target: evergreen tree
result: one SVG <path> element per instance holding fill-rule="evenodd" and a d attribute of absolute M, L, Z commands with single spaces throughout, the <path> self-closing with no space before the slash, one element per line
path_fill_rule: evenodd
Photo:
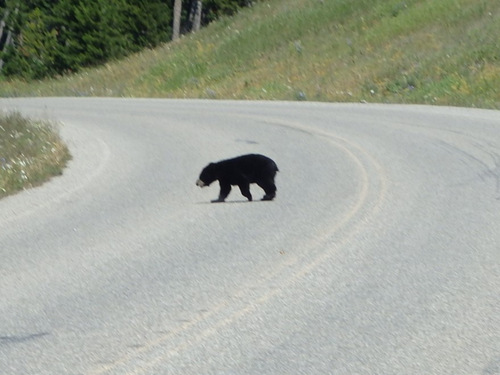
<path fill-rule="evenodd" d="M 100 64 L 144 48 L 151 48 L 169 40 L 172 35 L 172 25 L 174 0 L 0 0 L 0 10 L 9 10 L 9 28 L 12 32 L 13 42 L 0 57 L 4 63 L 1 75 L 16 75 L 28 78 L 36 78 L 76 71 L 83 67 Z M 245 5 L 250 0 L 203 0 L 202 26 L 221 15 L 234 13 L 240 6 Z M 183 4 L 180 30 L 191 31 L 193 19 L 190 15 L 194 3 L 201 0 L 177 0 Z"/>
<path fill-rule="evenodd" d="M 211 22 L 224 15 L 231 15 L 235 13 L 239 8 L 250 5 L 251 1 L 247 0 L 203 0 L 204 14 L 204 24 Z"/>

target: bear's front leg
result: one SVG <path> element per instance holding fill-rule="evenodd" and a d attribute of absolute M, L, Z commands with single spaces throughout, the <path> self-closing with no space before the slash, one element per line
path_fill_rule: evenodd
<path fill-rule="evenodd" d="M 220 189 L 219 198 L 211 201 L 213 203 L 224 202 L 226 198 L 229 194 L 231 190 L 231 185 L 227 183 L 223 182 L 220 181 Z"/>

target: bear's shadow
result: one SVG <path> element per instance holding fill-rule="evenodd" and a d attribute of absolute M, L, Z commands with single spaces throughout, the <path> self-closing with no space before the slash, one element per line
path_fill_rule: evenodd
<path fill-rule="evenodd" d="M 215 205 L 232 204 L 237 204 L 254 203 L 267 202 L 269 201 L 265 201 L 258 199 L 260 200 L 254 200 L 250 201 L 246 200 L 227 200 L 223 202 L 219 202 L 203 201 L 196 202 L 196 204 L 202 205 L 203 204 L 207 204 L 211 205 L 211 204 Z"/>

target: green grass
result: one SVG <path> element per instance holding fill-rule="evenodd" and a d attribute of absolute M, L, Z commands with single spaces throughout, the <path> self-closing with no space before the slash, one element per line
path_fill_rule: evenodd
<path fill-rule="evenodd" d="M 276 100 L 357 101 L 396 103 L 415 103 L 492 108 L 500 109 L 500 2 L 488 0 L 266 0 L 240 12 L 234 17 L 221 19 L 194 35 L 188 35 L 176 43 L 170 43 L 154 50 L 148 50 L 102 67 L 55 79 L 38 82 L 24 82 L 16 80 L 0 82 L 0 96 L 102 96 L 253 99 Z"/>
<path fill-rule="evenodd" d="M 56 175 L 60 175 L 70 156 L 68 149 L 61 141 L 54 126 L 50 122 L 36 121 L 23 117 L 18 112 L 8 113 L 0 113 L 0 199 L 6 196 L 27 188 L 39 185 Z"/>

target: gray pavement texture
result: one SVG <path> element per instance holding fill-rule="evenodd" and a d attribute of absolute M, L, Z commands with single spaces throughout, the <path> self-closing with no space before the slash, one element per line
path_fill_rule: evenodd
<path fill-rule="evenodd" d="M 0 100 L 0 109 L 17 109 L 27 115 L 59 121 L 61 133 L 74 157 L 63 174 L 43 186 L 0 200 L 0 375 L 88 374 L 433 374 L 500 375 L 500 113 L 496 111 L 419 106 L 138 99 L 46 98 Z M 271 202 L 249 202 L 234 188 L 225 204 L 209 204 L 218 194 L 217 184 L 203 190 L 194 185 L 200 171 L 207 163 L 246 153 L 262 153 L 274 159 L 279 165 L 277 198 Z M 257 199 L 264 193 L 254 184 L 251 192 Z"/>

